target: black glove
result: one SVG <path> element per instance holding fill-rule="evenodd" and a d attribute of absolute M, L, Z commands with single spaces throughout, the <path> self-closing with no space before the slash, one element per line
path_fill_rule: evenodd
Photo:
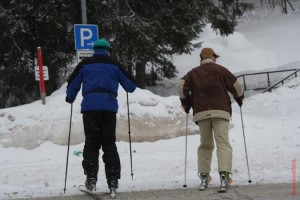
<path fill-rule="evenodd" d="M 191 107 L 191 104 L 189 98 L 182 98 L 180 99 L 183 110 L 188 114 Z"/>
<path fill-rule="evenodd" d="M 65 101 L 68 103 L 72 104 L 74 102 L 72 100 L 67 97 L 66 97 Z"/>
<path fill-rule="evenodd" d="M 242 107 L 243 103 L 244 95 L 243 95 L 239 97 L 236 97 L 234 98 L 240 107 Z"/>
<path fill-rule="evenodd" d="M 191 109 L 191 106 L 189 105 L 182 105 L 183 108 L 186 113 L 188 114 L 190 109 Z"/>

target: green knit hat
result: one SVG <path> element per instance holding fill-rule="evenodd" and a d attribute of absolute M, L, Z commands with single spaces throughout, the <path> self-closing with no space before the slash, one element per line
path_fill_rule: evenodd
<path fill-rule="evenodd" d="M 93 46 L 94 50 L 97 49 L 111 50 L 110 49 L 110 45 L 104 38 L 100 38 L 102 39 L 99 39 L 95 42 Z"/>

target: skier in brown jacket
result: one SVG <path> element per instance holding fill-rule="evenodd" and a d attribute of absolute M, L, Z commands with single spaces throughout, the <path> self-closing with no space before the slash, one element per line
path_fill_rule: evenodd
<path fill-rule="evenodd" d="M 243 98 L 243 87 L 232 73 L 224 67 L 215 63 L 217 58 L 220 57 L 210 48 L 203 48 L 200 54 L 201 60 L 200 66 L 192 69 L 182 78 L 180 80 L 178 84 L 178 90 L 182 106 L 187 114 L 192 107 L 193 111 L 193 121 L 200 127 L 200 145 L 198 148 L 198 174 L 202 181 L 200 190 L 206 189 L 211 178 L 209 174 L 211 170 L 211 162 L 214 145 L 214 137 L 217 147 L 218 169 L 220 176 L 221 184 L 221 188 L 226 189 L 230 183 L 230 176 L 232 168 L 232 150 L 228 136 L 228 126 L 230 117 L 232 113 L 230 98 L 228 92 L 232 94 L 239 106 L 242 106 Z"/>

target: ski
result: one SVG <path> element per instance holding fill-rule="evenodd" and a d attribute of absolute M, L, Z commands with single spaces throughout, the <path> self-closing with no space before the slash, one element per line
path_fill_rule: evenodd
<path fill-rule="evenodd" d="M 102 193 L 96 192 L 96 190 L 91 190 L 87 189 L 85 185 L 79 185 L 78 188 L 78 190 L 84 193 L 91 195 L 99 195 Z M 117 195 L 117 194 L 116 190 L 111 190 L 109 194 L 110 198 L 112 199 L 116 199 Z"/>
<path fill-rule="evenodd" d="M 225 186 L 220 186 L 219 191 L 218 189 L 218 193 L 226 193 L 227 191 L 227 187 Z"/>

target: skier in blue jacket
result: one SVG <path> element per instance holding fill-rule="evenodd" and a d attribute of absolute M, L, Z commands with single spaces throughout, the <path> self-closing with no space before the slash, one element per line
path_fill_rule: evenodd
<path fill-rule="evenodd" d="M 85 186 L 90 190 L 95 190 L 99 165 L 99 151 L 102 146 L 103 152 L 103 161 L 105 165 L 105 170 L 108 186 L 110 190 L 115 190 L 118 186 L 118 179 L 120 179 L 120 175 L 121 169 L 120 160 L 116 145 L 116 114 L 118 110 L 118 103 L 117 99 L 119 83 L 123 87 L 126 92 L 132 93 L 136 88 L 132 78 L 121 66 L 110 59 L 111 49 L 110 45 L 104 38 L 97 40 L 94 44 L 94 53 L 92 57 L 83 59 L 77 66 L 69 78 L 66 94 L 66 102 L 73 103 L 82 86 L 82 93 L 83 99 L 81 105 L 81 111 L 83 115 L 83 121 L 85 136 L 85 143 L 83 153 L 83 159 L 82 164 L 84 172 L 86 176 Z"/>

